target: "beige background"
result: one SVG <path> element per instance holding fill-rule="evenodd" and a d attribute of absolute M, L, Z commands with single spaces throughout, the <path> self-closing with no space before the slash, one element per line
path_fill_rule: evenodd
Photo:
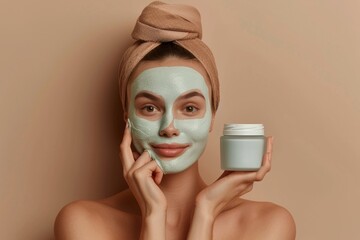
<path fill-rule="evenodd" d="M 297 223 L 297 239 L 313 240 L 359 239 L 359 180 L 360 154 L 358 149 L 360 129 L 360 4 L 358 0 L 340 1 L 319 0 L 315 1 L 294 0 L 254 1 L 203 1 L 194 3 L 202 15 L 205 42 L 211 47 L 216 58 L 220 75 L 222 99 L 215 126 L 201 164 L 201 170 L 209 183 L 219 175 L 219 140 L 223 124 L 229 122 L 265 124 L 267 134 L 276 136 L 272 170 L 263 183 L 257 183 L 249 198 L 278 203 L 291 211 Z M 148 1 L 106 0 L 47 1 L 43 0 L 24 1 L 2 0 L 0 7 L 0 216 L 0 239 L 52 239 L 52 227 L 55 216 L 62 206 L 73 200 L 102 198 L 125 188 L 118 159 L 118 147 L 123 127 L 117 89 L 117 66 L 136 18 Z"/>

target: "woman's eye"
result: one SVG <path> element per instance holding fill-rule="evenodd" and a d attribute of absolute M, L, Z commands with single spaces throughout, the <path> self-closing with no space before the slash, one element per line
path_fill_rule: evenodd
<path fill-rule="evenodd" d="M 186 106 L 185 109 L 186 112 L 192 113 L 198 111 L 198 109 L 196 107 L 192 106 Z"/>
<path fill-rule="evenodd" d="M 154 106 L 150 105 L 146 106 L 142 109 L 148 112 L 154 112 L 156 109 Z"/>
<path fill-rule="evenodd" d="M 162 112 L 163 112 L 162 107 L 155 104 L 149 103 L 145 103 L 143 104 L 139 103 L 139 104 L 135 106 L 136 112 L 138 115 L 147 118 L 151 118 L 153 119 L 157 117 L 161 116 Z"/>

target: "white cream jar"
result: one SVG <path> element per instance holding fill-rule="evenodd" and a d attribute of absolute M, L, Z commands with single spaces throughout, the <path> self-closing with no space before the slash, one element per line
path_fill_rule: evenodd
<path fill-rule="evenodd" d="M 258 170 L 261 166 L 264 152 L 265 148 L 265 143 L 264 128 L 263 124 L 225 124 L 224 126 L 223 135 L 220 139 L 221 163 L 221 167 L 223 170 L 238 171 L 254 171 Z"/>

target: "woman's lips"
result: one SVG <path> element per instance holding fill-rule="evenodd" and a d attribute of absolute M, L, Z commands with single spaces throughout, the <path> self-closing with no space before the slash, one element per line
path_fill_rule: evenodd
<path fill-rule="evenodd" d="M 153 144 L 151 145 L 156 154 L 162 157 L 167 158 L 173 158 L 178 156 L 182 154 L 190 145 L 188 144 L 177 144 L 173 143 L 175 144 Z"/>

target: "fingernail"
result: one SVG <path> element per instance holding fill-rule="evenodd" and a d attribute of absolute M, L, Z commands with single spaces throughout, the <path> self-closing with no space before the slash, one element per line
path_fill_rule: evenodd
<path fill-rule="evenodd" d="M 130 128 L 131 127 L 131 123 L 129 119 L 127 119 L 126 128 Z"/>

